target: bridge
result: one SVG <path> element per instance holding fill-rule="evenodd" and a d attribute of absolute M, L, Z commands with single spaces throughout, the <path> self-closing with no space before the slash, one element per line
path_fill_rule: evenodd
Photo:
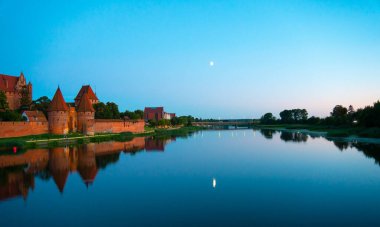
<path fill-rule="evenodd" d="M 254 124 L 253 120 L 223 120 L 219 121 L 212 121 L 196 122 L 192 122 L 192 125 L 195 126 L 200 126 L 211 127 L 215 126 L 220 127 L 224 126 L 229 127 L 227 126 L 240 127 L 248 127 L 253 125 Z"/>

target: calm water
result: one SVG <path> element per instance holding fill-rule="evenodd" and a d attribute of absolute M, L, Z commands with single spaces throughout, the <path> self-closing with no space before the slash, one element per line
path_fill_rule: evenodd
<path fill-rule="evenodd" d="M 380 194 L 380 149 L 378 145 L 337 142 L 329 141 L 323 138 L 314 138 L 303 134 L 269 131 L 236 130 L 198 132 L 186 138 L 173 138 L 162 140 L 157 140 L 150 138 L 137 138 L 128 142 L 110 142 L 62 148 L 29 150 L 19 154 L 3 153 L 0 157 L 0 226 L 90 226 L 108 225 L 127 226 L 189 226 L 212 225 L 220 226 L 285 225 L 356 225 L 379 226 Z"/>

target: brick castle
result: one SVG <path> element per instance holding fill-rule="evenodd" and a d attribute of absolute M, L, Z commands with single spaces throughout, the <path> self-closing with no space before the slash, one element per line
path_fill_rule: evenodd
<path fill-rule="evenodd" d="M 23 73 L 21 72 L 19 77 L 0 74 L 0 90 L 4 92 L 7 98 L 8 105 L 10 110 L 14 110 L 20 108 L 21 104 L 22 95 L 27 94 L 30 101 L 32 100 L 32 86 L 31 82 L 27 83 Z"/>
<path fill-rule="evenodd" d="M 60 88 L 58 87 L 50 104 L 48 110 L 48 121 L 10 122 L 0 122 L 0 138 L 44 134 L 49 133 L 59 135 L 64 135 L 73 132 L 79 132 L 85 135 L 93 135 L 96 133 L 109 133 L 132 132 L 143 132 L 145 124 L 144 120 L 110 119 L 95 119 L 95 111 L 92 105 L 99 102 L 98 98 L 89 85 L 86 85 L 81 88 L 73 103 L 66 103 L 64 99 Z M 16 109 L 20 107 L 20 102 L 21 96 L 19 95 L 20 89 L 29 89 L 29 94 L 32 98 L 32 83 L 26 84 L 25 76 L 21 73 L 20 77 L 16 77 L 1 75 L 0 90 L 5 91 L 10 109 Z"/>

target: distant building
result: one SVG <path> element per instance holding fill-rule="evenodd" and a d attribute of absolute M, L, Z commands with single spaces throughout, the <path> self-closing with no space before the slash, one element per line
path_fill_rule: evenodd
<path fill-rule="evenodd" d="M 47 122 L 47 120 L 43 112 L 41 111 L 36 110 L 32 111 L 24 111 L 22 114 L 23 118 L 24 116 L 28 122 Z"/>
<path fill-rule="evenodd" d="M 163 119 L 164 115 L 164 108 L 162 107 L 145 107 L 144 112 L 144 118 L 147 122 L 149 120 L 154 120 L 158 121 L 162 119 Z"/>
<path fill-rule="evenodd" d="M 26 80 L 23 73 L 21 72 L 20 76 L 12 76 L 8 75 L 0 74 L 0 90 L 4 92 L 7 98 L 8 105 L 10 110 L 15 110 L 20 108 L 21 106 L 21 100 L 24 90 L 29 97 L 28 97 L 31 102 L 32 98 L 32 85 L 30 82 L 26 84 Z"/>
<path fill-rule="evenodd" d="M 163 107 L 145 107 L 144 112 L 144 119 L 145 121 L 152 120 L 158 121 L 164 119 L 169 120 L 176 116 L 174 113 L 167 113 L 165 112 Z"/>
<path fill-rule="evenodd" d="M 176 116 L 176 114 L 174 113 L 166 113 L 165 111 L 164 115 L 164 119 L 170 120 Z"/>

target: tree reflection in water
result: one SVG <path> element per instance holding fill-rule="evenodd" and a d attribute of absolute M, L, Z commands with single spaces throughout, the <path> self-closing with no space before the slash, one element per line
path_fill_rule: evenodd
<path fill-rule="evenodd" d="M 272 129 L 260 129 L 260 131 L 261 135 L 262 135 L 267 139 L 273 139 L 273 135 L 277 133 L 277 131 Z"/>
<path fill-rule="evenodd" d="M 339 150 L 343 151 L 349 148 L 354 148 L 358 151 L 362 152 L 366 157 L 374 159 L 376 164 L 380 165 L 380 144 L 370 143 L 359 143 L 355 142 L 339 141 L 333 141 L 334 144 Z"/>
<path fill-rule="evenodd" d="M 286 142 L 295 142 L 299 143 L 303 142 L 307 142 L 308 138 L 308 136 L 307 134 L 298 132 L 282 131 L 280 136 L 281 140 L 282 140 Z"/>

